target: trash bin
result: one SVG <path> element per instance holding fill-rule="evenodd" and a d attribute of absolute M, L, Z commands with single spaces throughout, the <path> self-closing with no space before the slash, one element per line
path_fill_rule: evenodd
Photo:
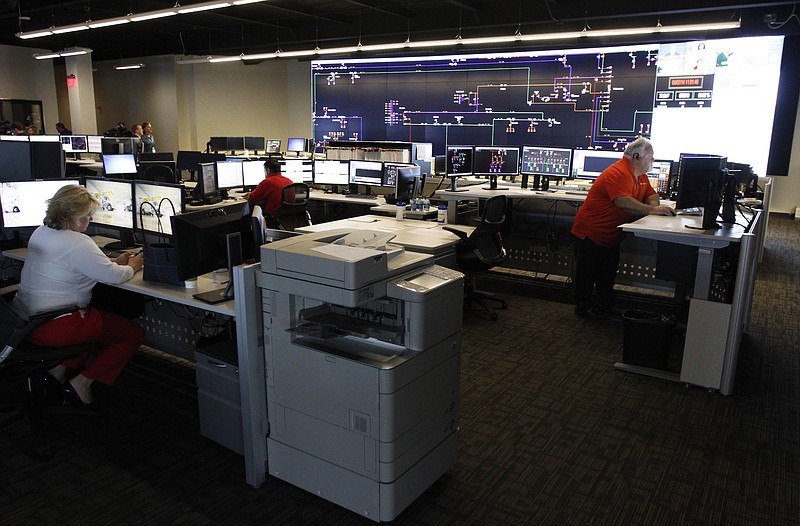
<path fill-rule="evenodd" d="M 677 322 L 675 318 L 657 313 L 634 309 L 625 311 L 623 315 L 624 340 L 623 347 L 623 362 L 627 364 L 666 370 L 670 346 L 674 335 Z"/>

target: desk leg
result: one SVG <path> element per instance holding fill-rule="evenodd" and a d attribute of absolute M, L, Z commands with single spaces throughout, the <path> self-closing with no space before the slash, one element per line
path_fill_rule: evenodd
<path fill-rule="evenodd" d="M 259 264 L 234 267 L 234 288 L 236 319 L 236 336 L 237 340 L 245 467 L 246 483 L 257 488 L 264 483 L 266 478 L 268 421 L 267 414 L 261 295 L 261 289 L 256 286 L 256 273 L 260 267 Z"/>

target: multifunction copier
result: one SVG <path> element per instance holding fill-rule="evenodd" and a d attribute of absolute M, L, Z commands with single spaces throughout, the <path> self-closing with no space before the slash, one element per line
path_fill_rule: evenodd
<path fill-rule="evenodd" d="M 455 463 L 459 413 L 460 349 L 463 303 L 463 274 L 434 264 L 432 255 L 411 252 L 390 243 L 391 233 L 347 229 L 305 234 L 261 246 L 261 271 L 256 281 L 262 290 L 269 429 L 268 441 L 268 473 L 376 521 L 391 521 Z"/>

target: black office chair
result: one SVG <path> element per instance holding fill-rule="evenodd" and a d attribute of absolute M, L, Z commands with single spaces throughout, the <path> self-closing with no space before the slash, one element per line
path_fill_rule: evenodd
<path fill-rule="evenodd" d="M 45 416 L 53 414 L 82 415 L 102 418 L 103 414 L 93 410 L 67 406 L 60 388 L 56 386 L 55 393 L 43 380 L 45 373 L 65 359 L 87 352 L 99 352 L 102 348 L 102 344 L 87 344 L 59 347 L 41 347 L 30 342 L 25 338 L 35 329 L 58 316 L 74 310 L 73 307 L 36 315 L 27 322 L 19 317 L 11 308 L 10 301 L 15 290 L 2 295 L 0 302 L 0 342 L 3 346 L 0 352 L 0 379 L 6 384 L 25 383 L 25 403 L 3 403 L 0 407 L 0 427 L 4 427 L 15 421 L 27 418 L 35 438 L 30 443 L 30 454 L 36 458 L 45 459 L 52 457 L 53 451 L 45 429 Z"/>
<path fill-rule="evenodd" d="M 465 273 L 465 307 L 470 307 L 473 302 L 490 314 L 492 320 L 497 319 L 497 314 L 489 307 L 488 302 L 497 302 L 498 308 L 507 309 L 506 302 L 490 293 L 477 290 L 475 286 L 475 274 L 486 271 L 504 262 L 507 254 L 503 244 L 501 230 L 506 219 L 507 199 L 505 195 L 498 195 L 487 200 L 484 205 L 483 215 L 476 229 L 469 235 L 458 229 L 446 226 L 442 228 L 457 235 L 461 239 L 456 248 L 456 262 L 458 269 Z"/>
<path fill-rule="evenodd" d="M 292 231 L 296 228 L 311 225 L 311 218 L 307 209 L 310 196 L 310 190 L 308 185 L 304 183 L 293 183 L 286 186 L 282 189 L 282 204 L 275 214 L 265 214 L 265 220 L 267 228 L 276 228 L 282 230 Z"/>

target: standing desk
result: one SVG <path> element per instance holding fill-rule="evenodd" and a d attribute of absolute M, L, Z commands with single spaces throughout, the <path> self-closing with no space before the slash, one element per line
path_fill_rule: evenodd
<path fill-rule="evenodd" d="M 715 230 L 699 230 L 703 219 L 698 216 L 647 216 L 621 226 L 623 230 L 642 238 L 679 244 L 699 248 L 695 274 L 694 295 L 690 301 L 689 317 L 680 374 L 616 362 L 615 367 L 619 369 L 719 390 L 724 396 L 732 393 L 736 365 L 741 337 L 748 324 L 755 280 L 756 260 L 763 230 L 759 223 L 763 220 L 761 211 L 756 211 L 748 225 L 725 225 Z M 713 300 L 712 288 L 715 274 L 715 256 L 718 251 L 732 246 L 738 256 L 731 303 Z M 742 222 L 741 215 L 737 214 L 737 220 Z"/>
<path fill-rule="evenodd" d="M 316 189 L 312 189 L 309 196 L 310 200 L 319 204 L 320 206 L 311 211 L 312 215 L 312 219 L 316 222 L 328 221 L 344 217 L 360 215 L 368 211 L 371 207 L 385 205 L 385 199 L 381 196 L 377 196 L 373 199 L 369 198 L 349 197 L 345 195 L 337 193 L 327 193 Z M 340 208 L 349 207 L 350 211 L 343 214 L 334 214 L 333 209 L 338 206 Z M 318 218 L 318 213 L 321 208 L 322 214 L 322 218 Z"/>
<path fill-rule="evenodd" d="M 247 264 L 234 267 L 234 299 L 214 305 L 194 299 L 193 294 L 219 288 L 222 284 L 214 282 L 210 274 L 198 277 L 198 288 L 189 289 L 179 286 L 144 281 L 142 272 L 137 272 L 131 280 L 114 286 L 121 289 L 136 292 L 150 297 L 232 317 L 236 320 L 236 337 L 238 354 L 239 384 L 241 402 L 243 445 L 246 483 L 258 488 L 265 480 L 266 474 L 268 425 L 266 399 L 266 383 L 264 369 L 262 311 L 260 290 L 255 283 L 256 272 L 260 268 L 260 264 Z M 3 256 L 24 262 L 28 248 L 21 248 L 1 252 Z"/>

